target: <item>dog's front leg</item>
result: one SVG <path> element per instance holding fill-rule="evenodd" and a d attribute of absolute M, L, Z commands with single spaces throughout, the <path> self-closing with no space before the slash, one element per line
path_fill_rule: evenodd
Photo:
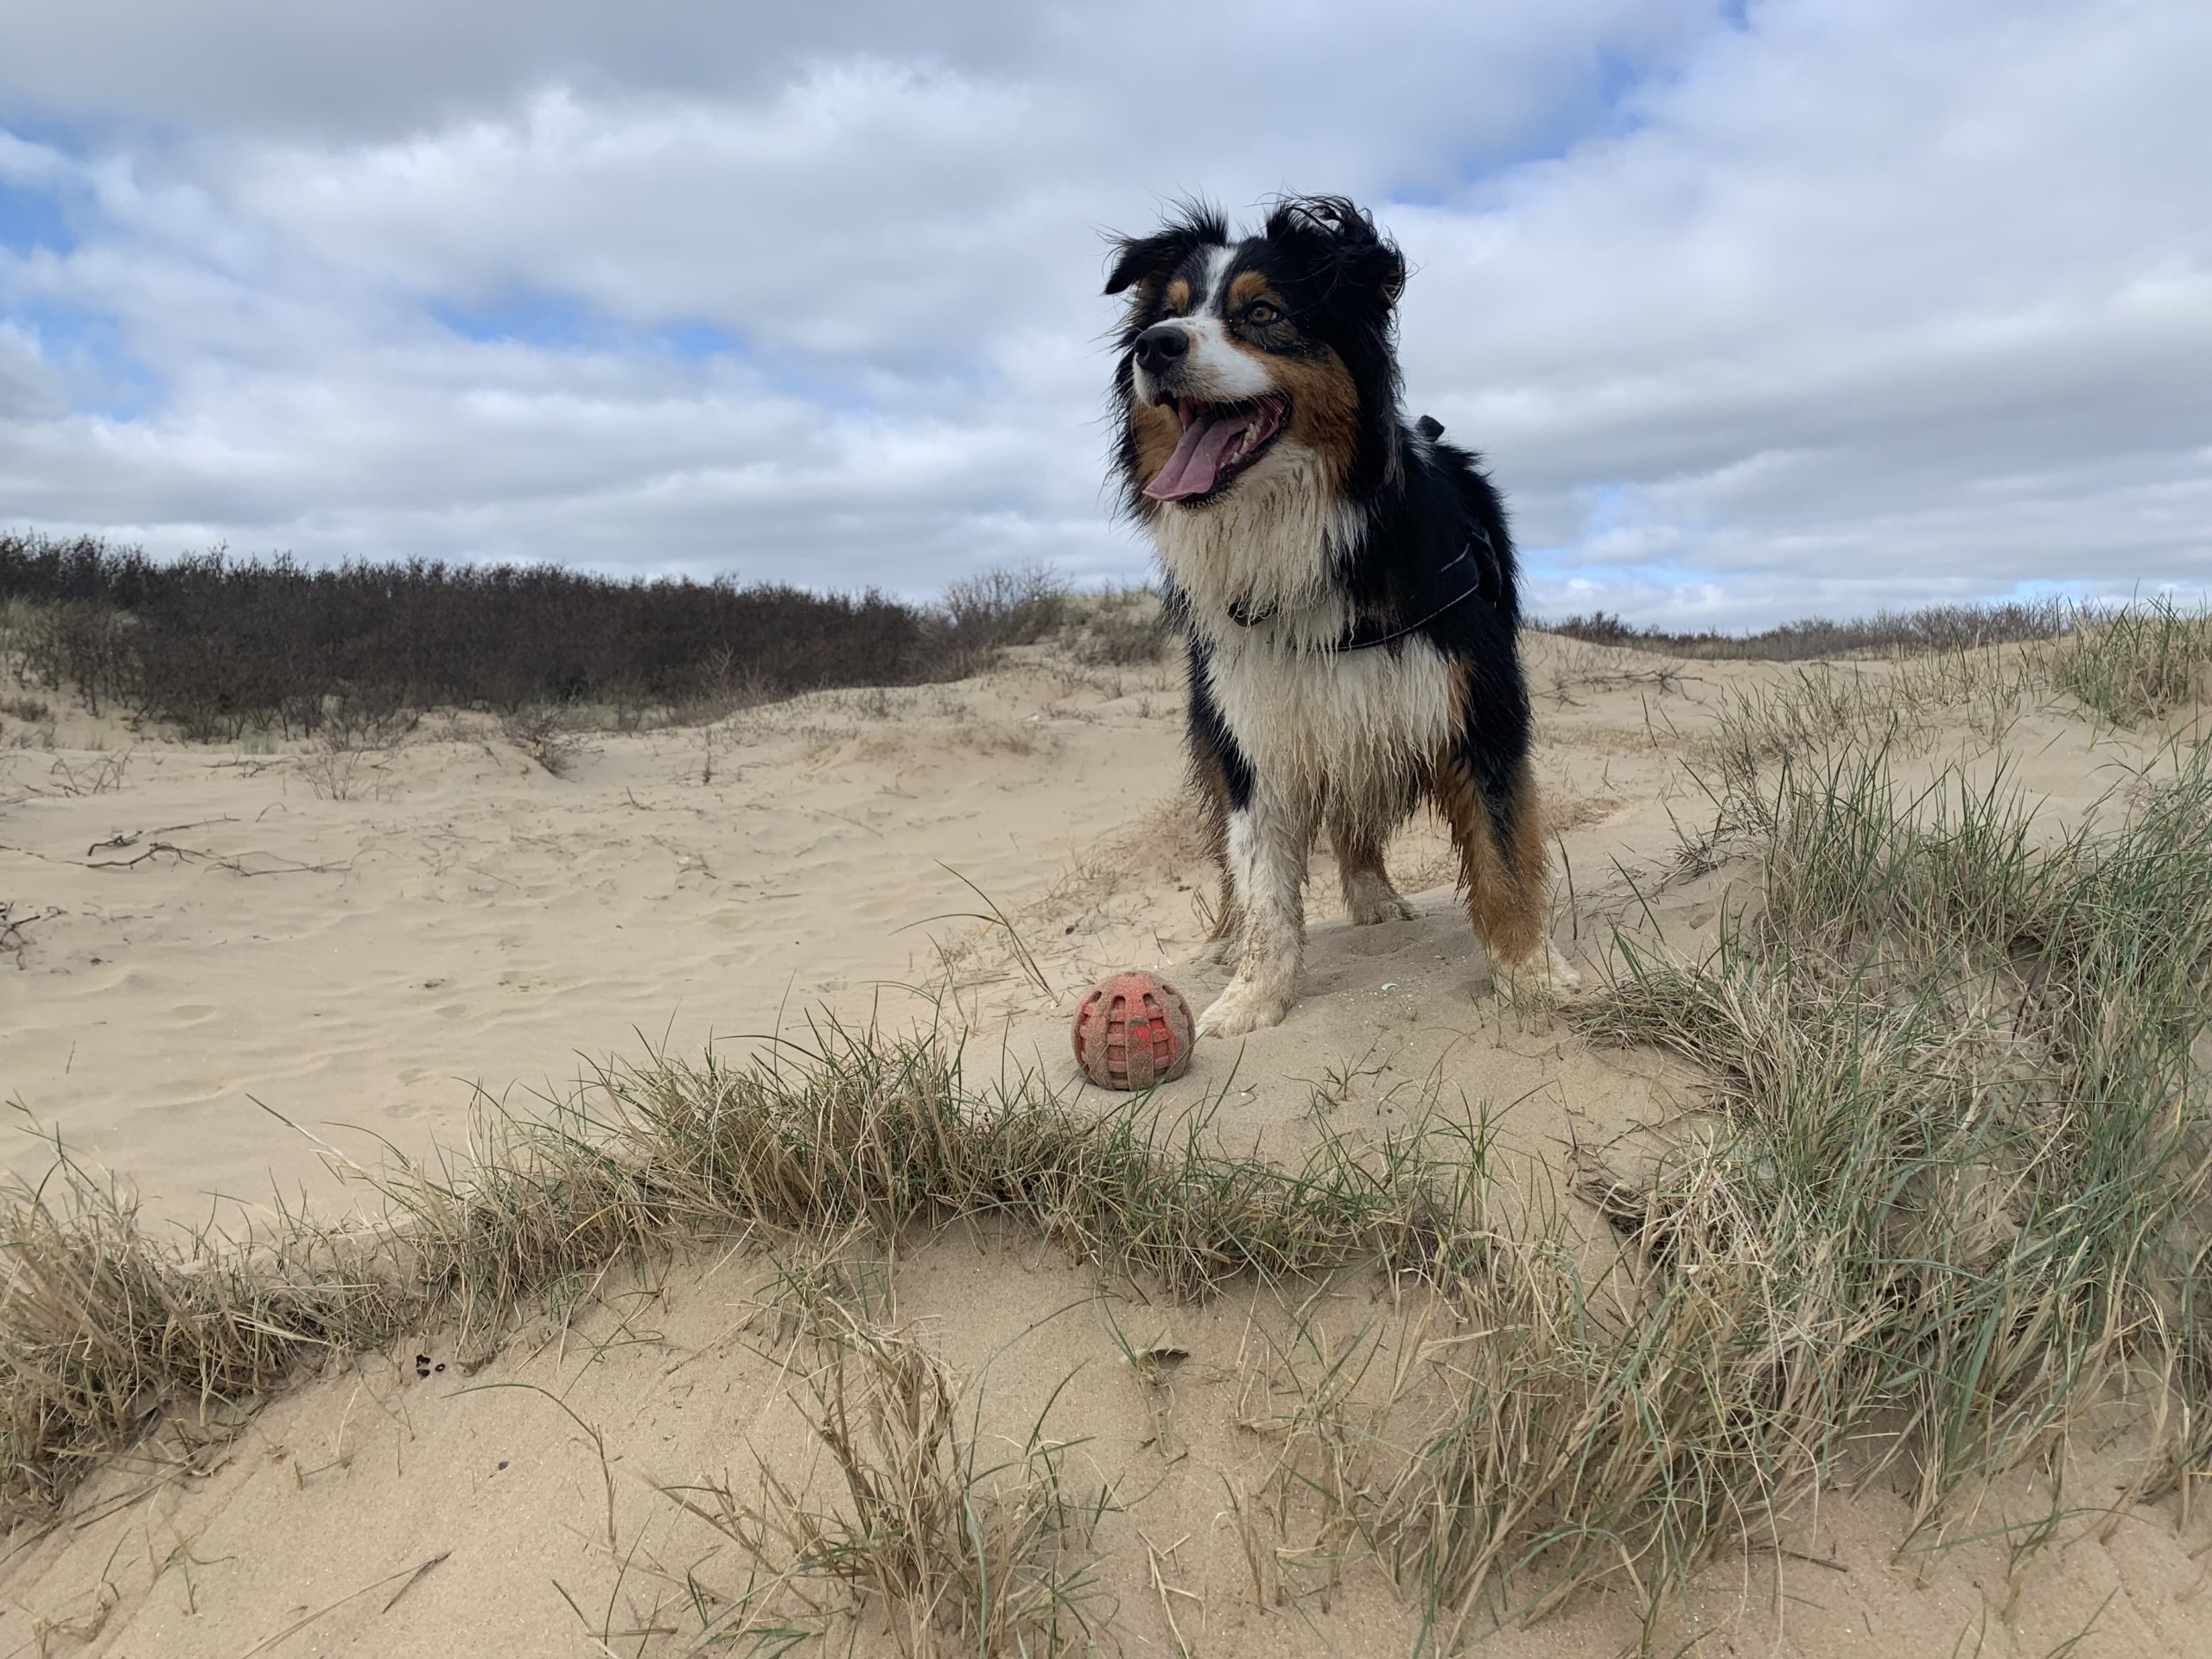
<path fill-rule="evenodd" d="M 1230 817 L 1227 840 L 1228 868 L 1242 918 L 1241 950 L 1235 977 L 1198 1022 L 1200 1035 L 1230 1037 L 1281 1023 L 1294 999 L 1304 941 L 1304 891 L 1307 857 L 1319 817 L 1311 805 L 1283 799 L 1262 791 Z"/>

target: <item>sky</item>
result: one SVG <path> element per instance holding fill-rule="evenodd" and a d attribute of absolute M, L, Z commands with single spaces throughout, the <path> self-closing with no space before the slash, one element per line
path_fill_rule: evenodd
<path fill-rule="evenodd" d="M 1401 335 L 1409 405 L 1483 452 L 1510 504 L 1536 613 L 1611 611 L 1659 626 L 1735 627 L 1957 600 L 2212 593 L 2212 10 L 2199 0 L 1579 0 L 998 3 L 391 0 L 372 9 L 251 0 L 14 0 L 0 67 L 0 528 L 97 532 L 153 550 L 557 562 L 616 574 L 683 574 L 922 594 L 988 567 L 1042 562 L 1083 582 L 1141 579 L 1147 554 L 1104 486 L 1113 302 L 1100 295 L 1110 235 L 1147 230 L 1173 199 L 1198 193 L 1247 220 L 1278 192 L 1347 193 L 1368 206 L 1409 257 Z"/>

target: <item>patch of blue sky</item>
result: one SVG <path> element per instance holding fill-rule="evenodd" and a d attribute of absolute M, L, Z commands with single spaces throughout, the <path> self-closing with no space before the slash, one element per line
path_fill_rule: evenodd
<path fill-rule="evenodd" d="M 38 339 L 42 356 L 65 378 L 72 406 L 79 412 L 119 420 L 135 419 L 149 412 L 160 400 L 164 387 L 156 374 L 131 353 L 119 322 L 105 314 L 52 302 L 38 301 L 16 308 L 10 315 Z"/>
<path fill-rule="evenodd" d="M 1615 483 L 1586 485 L 1576 491 L 1577 497 L 1584 504 L 1586 514 L 1583 534 L 1586 538 L 1608 533 L 1618 528 L 1621 511 L 1627 500 L 1626 486 Z"/>
<path fill-rule="evenodd" d="M 880 411 L 887 397 L 879 378 L 884 374 L 940 387 L 949 383 L 988 389 L 991 372 L 973 365 L 855 363 L 843 357 L 762 348 L 750 339 L 721 324 L 695 315 L 636 324 L 576 298 L 544 290 L 513 289 L 486 301 L 429 301 L 424 309 L 435 325 L 462 339 L 480 343 L 520 345 L 550 352 L 599 352 L 640 359 L 657 358 L 699 372 L 738 364 L 762 387 L 776 394 L 842 414 L 868 415 Z"/>
<path fill-rule="evenodd" d="M 665 325 L 652 332 L 650 338 L 656 346 L 684 361 L 700 362 L 716 358 L 747 355 L 744 343 L 736 336 L 710 322 L 691 319 Z"/>
<path fill-rule="evenodd" d="M 1599 101 L 1606 118 L 1607 131 L 1631 130 L 1642 123 L 1642 117 L 1634 109 L 1632 99 L 1653 73 L 1653 65 L 1620 53 L 1600 48 L 1596 54 Z"/>
<path fill-rule="evenodd" d="M 1661 561 L 1636 562 L 1626 557 L 1606 557 L 1601 544 L 1624 530 L 1624 513 L 1629 504 L 1628 487 L 1617 483 L 1606 482 L 1580 486 L 1573 491 L 1573 499 L 1581 511 L 1581 522 L 1567 539 L 1542 544 L 1524 543 L 1517 550 L 1524 564 L 1542 562 L 1564 580 L 1569 572 L 1598 568 L 1622 575 L 1643 570 L 1681 570 L 1681 581 L 1706 580 L 1703 575 Z"/>
<path fill-rule="evenodd" d="M 746 356 L 745 342 L 729 331 L 701 318 L 678 319 L 652 326 L 633 324 L 577 298 L 547 290 L 518 289 L 478 302 L 433 301 L 426 308 L 433 321 L 450 333 L 475 342 L 520 344 L 552 351 L 656 351 L 689 363 L 700 363 L 721 357 Z"/>
<path fill-rule="evenodd" d="M 1514 168 L 1562 160 L 1586 141 L 1630 135 L 1649 124 L 1641 95 L 1656 78 L 1663 80 L 1680 73 L 1677 57 L 1635 54 L 1599 47 L 1592 54 L 1592 79 L 1586 96 L 1559 99 L 1554 120 L 1539 125 L 1508 151 L 1462 158 L 1458 166 L 1389 187 L 1389 200 L 1414 206 L 1438 207 L 1465 200 L 1470 192 L 1484 188 Z M 1713 16 L 1719 26 L 1738 30 L 1748 28 L 1746 0 L 1715 0 Z"/>
<path fill-rule="evenodd" d="M 23 255 L 41 249 L 62 255 L 71 251 L 77 244 L 60 194 L 57 191 L 0 179 L 0 249 Z"/>
<path fill-rule="evenodd" d="M 574 300 L 548 292 L 518 290 L 480 302 L 431 302 L 427 308 L 435 323 L 453 334 L 478 343 L 517 343 L 555 350 L 574 350 L 618 346 L 626 331 L 604 313 Z"/>

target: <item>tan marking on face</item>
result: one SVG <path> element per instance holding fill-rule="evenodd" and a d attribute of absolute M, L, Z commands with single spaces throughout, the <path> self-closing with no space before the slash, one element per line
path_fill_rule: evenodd
<path fill-rule="evenodd" d="M 1291 400 L 1291 422 L 1287 435 L 1320 458 L 1331 486 L 1340 485 L 1351 470 L 1357 439 L 1358 398 L 1351 377 L 1333 349 L 1324 348 L 1319 354 L 1305 357 L 1267 353 L 1232 337 L 1231 346 L 1260 362 L 1275 386 Z"/>
<path fill-rule="evenodd" d="M 1132 397 L 1128 423 L 1135 442 L 1138 474 L 1141 480 L 1149 481 L 1164 467 L 1180 441 L 1182 431 L 1180 418 L 1171 406 L 1140 404 Z"/>
<path fill-rule="evenodd" d="M 1167 285 L 1164 298 L 1165 306 L 1170 311 L 1179 315 L 1187 312 L 1192 302 L 1192 289 L 1187 280 L 1177 277 Z"/>
<path fill-rule="evenodd" d="M 1284 309 L 1280 300 L 1270 291 L 1265 276 L 1260 272 L 1248 270 L 1238 274 L 1231 282 L 1228 293 L 1226 308 L 1227 314 L 1232 316 L 1243 307 L 1255 301 L 1265 299 L 1276 305 L 1279 309 Z"/>

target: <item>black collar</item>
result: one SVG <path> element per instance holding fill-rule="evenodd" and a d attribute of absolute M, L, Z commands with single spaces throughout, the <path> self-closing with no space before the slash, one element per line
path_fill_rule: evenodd
<path fill-rule="evenodd" d="M 1336 653 L 1376 648 L 1411 635 L 1480 592 L 1480 573 L 1465 589 L 1414 622 L 1391 626 L 1386 619 L 1363 618 L 1353 622 L 1337 639 L 1318 649 L 1325 652 Z M 1271 605 L 1255 613 L 1241 601 L 1231 601 L 1226 608 L 1231 621 L 1249 629 L 1275 618 L 1277 607 Z M 1442 568 L 1445 572 L 1471 562 L 1470 550 L 1465 549 Z M 1491 545 L 1485 531 L 1478 524 L 1472 532 L 1487 549 Z"/>

